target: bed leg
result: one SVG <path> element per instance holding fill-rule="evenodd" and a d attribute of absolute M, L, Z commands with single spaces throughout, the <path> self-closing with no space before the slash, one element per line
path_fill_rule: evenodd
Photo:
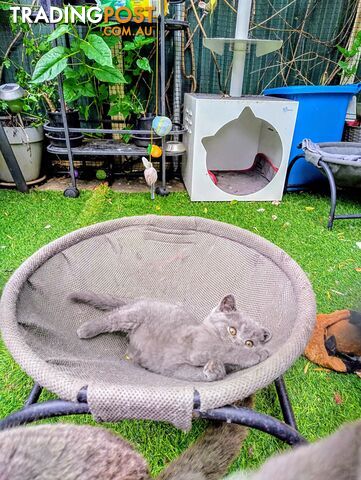
<path fill-rule="evenodd" d="M 291 171 L 293 167 L 297 160 L 301 159 L 299 158 L 304 158 L 304 154 L 299 154 L 292 159 L 288 166 L 288 167 L 285 180 L 284 189 L 284 193 L 286 193 L 288 188 L 288 182 Z M 292 185 L 289 187 L 292 188 Z"/>
<path fill-rule="evenodd" d="M 60 400 L 50 400 L 43 403 L 35 403 L 23 408 L 23 409 L 13 413 L 0 421 L 0 431 L 3 430 L 45 419 L 68 415 L 81 414 L 89 414 L 90 410 L 87 404 L 83 403 Z"/>
<path fill-rule="evenodd" d="M 297 426 L 294 414 L 291 403 L 289 399 L 286 387 L 284 380 L 282 376 L 275 380 L 275 385 L 276 389 L 284 420 L 289 425 L 297 431 Z"/>
<path fill-rule="evenodd" d="M 35 382 L 27 400 L 26 401 L 24 405 L 24 407 L 27 407 L 33 404 L 37 403 L 42 391 L 42 387 L 37 383 Z"/>
<path fill-rule="evenodd" d="M 327 163 L 321 160 L 320 159 L 319 164 L 324 171 L 326 175 L 329 182 L 331 199 L 331 204 L 329 218 L 327 228 L 330 230 L 332 230 L 335 217 L 336 204 L 337 200 L 337 195 L 336 186 L 333 174 L 331 169 Z"/>
<path fill-rule="evenodd" d="M 194 411 L 196 416 L 205 419 L 215 421 L 220 421 L 230 423 L 235 423 L 257 429 L 274 437 L 292 446 L 307 444 L 306 439 L 300 435 L 298 431 L 289 425 L 271 416 L 257 412 L 251 409 L 244 407 L 235 408 L 237 407 L 229 406 L 208 410 L 204 412 L 200 411 Z"/>

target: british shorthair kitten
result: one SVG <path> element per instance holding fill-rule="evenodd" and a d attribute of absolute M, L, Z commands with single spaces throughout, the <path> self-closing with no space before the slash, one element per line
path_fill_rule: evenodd
<path fill-rule="evenodd" d="M 224 379 L 226 373 L 253 366 L 267 359 L 270 354 L 266 346 L 272 334 L 242 311 L 237 310 L 234 295 L 227 295 L 221 301 L 202 322 L 197 321 L 190 313 L 181 306 L 150 299 L 138 299 L 127 301 L 104 295 L 99 295 L 92 292 L 73 293 L 70 298 L 73 302 L 87 304 L 107 312 L 102 318 L 84 323 L 78 330 L 78 336 L 83 339 L 88 339 L 104 333 L 121 332 L 128 334 L 129 342 L 127 358 L 136 364 L 158 374 L 191 381 L 212 381 Z"/>

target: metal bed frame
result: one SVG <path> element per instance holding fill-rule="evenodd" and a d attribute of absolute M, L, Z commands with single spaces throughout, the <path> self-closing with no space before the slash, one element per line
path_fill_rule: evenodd
<path fill-rule="evenodd" d="M 333 225 L 335 220 L 354 219 L 361 219 L 361 214 L 346 214 L 336 215 L 337 193 L 337 189 L 333 173 L 330 167 L 327 163 L 322 160 L 319 160 L 318 165 L 321 167 L 325 174 L 329 183 L 330 191 L 330 211 L 328 219 L 327 228 L 332 231 Z M 305 158 L 305 154 L 299 154 L 293 158 L 289 164 L 286 177 L 285 184 L 285 189 L 287 189 L 288 181 L 291 171 L 296 162 L 301 158 Z M 297 185 L 291 185 L 291 187 L 297 187 Z M 301 148 L 301 145 L 298 147 Z"/>
<path fill-rule="evenodd" d="M 200 403 L 199 394 L 195 391 L 193 414 L 195 418 L 199 418 L 216 421 L 241 424 L 258 430 L 268 434 L 292 446 L 308 443 L 298 432 L 296 422 L 283 377 L 280 377 L 274 381 L 284 420 L 283 422 L 273 417 L 253 410 L 245 407 L 226 406 L 219 408 L 209 410 L 205 412 L 200 411 Z M 38 403 L 43 388 L 35 382 L 28 398 L 25 403 L 24 408 L 12 414 L 0 421 L 0 430 L 11 428 L 44 419 L 77 414 L 91 414 L 87 401 L 87 391 L 86 387 L 80 390 L 77 398 L 77 402 L 67 401 L 60 399 L 47 401 Z"/>

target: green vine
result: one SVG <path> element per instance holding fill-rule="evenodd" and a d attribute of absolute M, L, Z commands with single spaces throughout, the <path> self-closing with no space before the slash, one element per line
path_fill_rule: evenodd
<path fill-rule="evenodd" d="M 346 60 L 341 60 L 337 63 L 346 77 L 352 77 L 357 73 L 359 61 L 355 62 L 354 59 L 359 53 L 361 48 L 361 30 L 356 35 L 355 39 L 350 49 L 345 48 L 337 45 L 338 50 L 342 53 Z"/>

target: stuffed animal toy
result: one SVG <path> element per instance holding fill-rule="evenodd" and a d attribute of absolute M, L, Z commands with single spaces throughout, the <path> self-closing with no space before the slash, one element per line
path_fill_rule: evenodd
<path fill-rule="evenodd" d="M 317 317 L 316 325 L 312 336 L 305 350 L 305 355 L 311 361 L 319 365 L 339 372 L 350 373 L 354 372 L 361 376 L 361 313 L 349 310 L 341 310 L 328 314 L 319 314 Z"/>

